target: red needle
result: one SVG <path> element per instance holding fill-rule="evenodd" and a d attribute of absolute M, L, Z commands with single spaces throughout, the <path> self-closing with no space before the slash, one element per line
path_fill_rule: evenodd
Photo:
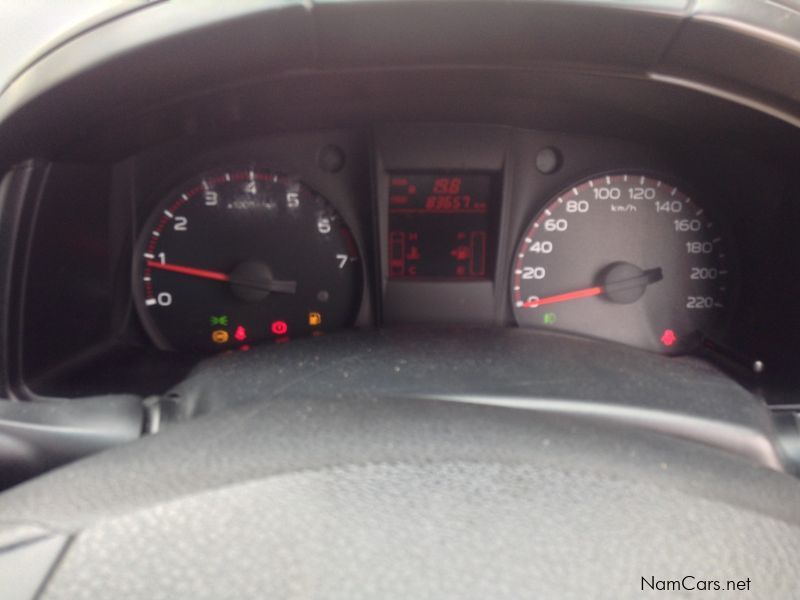
<path fill-rule="evenodd" d="M 605 284 L 601 286 L 591 287 L 529 301 L 523 304 L 522 308 L 534 308 L 544 305 L 563 302 L 572 300 L 606 294 L 609 301 L 626 303 L 637 299 L 643 294 L 646 287 L 663 279 L 662 269 L 658 267 L 642 271 L 634 266 L 621 263 L 604 276 Z M 631 269 L 638 274 L 621 279 L 614 277 L 614 271 L 622 267 L 630 273 Z M 638 295 L 631 300 L 620 297 L 618 293 L 640 287 Z"/>
<path fill-rule="evenodd" d="M 230 277 L 228 274 L 196 268 L 158 262 L 159 261 L 148 260 L 146 264 L 148 267 L 171 271 L 197 277 L 205 278 L 225 282 L 230 281 Z"/>
<path fill-rule="evenodd" d="M 546 297 L 533 301 L 529 301 L 521 305 L 525 308 L 532 308 L 544 305 L 562 302 L 577 299 L 595 296 L 602 294 L 604 291 L 604 287 L 592 287 L 565 293 Z"/>

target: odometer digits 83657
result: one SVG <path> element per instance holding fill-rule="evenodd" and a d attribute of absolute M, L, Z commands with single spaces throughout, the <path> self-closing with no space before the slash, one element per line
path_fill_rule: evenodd
<path fill-rule="evenodd" d="M 727 305 L 730 283 L 722 232 L 700 204 L 677 187 L 661 179 L 640 174 L 624 173 L 598 176 L 574 185 L 549 202 L 524 232 L 512 265 L 511 294 L 514 316 L 520 325 L 544 327 L 606 339 L 671 354 L 686 351 L 706 335 Z"/>
<path fill-rule="evenodd" d="M 207 172 L 185 183 L 163 201 L 149 219 L 139 240 L 134 261 L 134 292 L 138 310 L 146 329 L 158 346 L 167 349 L 211 351 L 242 347 L 264 339 L 281 339 L 342 327 L 353 321 L 362 291 L 362 272 L 356 245 L 346 224 L 328 201 L 297 179 L 259 169 L 244 167 Z"/>
<path fill-rule="evenodd" d="M 452 174 L 434 173 L 412 174 L 404 173 L 391 176 L 389 194 L 388 277 L 395 280 L 416 281 L 430 280 L 449 281 L 481 280 L 491 278 L 494 259 L 497 201 L 493 176 L 487 173 L 464 173 Z"/>

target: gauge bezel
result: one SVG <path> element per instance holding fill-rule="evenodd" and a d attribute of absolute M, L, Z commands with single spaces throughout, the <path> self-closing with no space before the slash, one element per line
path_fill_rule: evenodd
<path fill-rule="evenodd" d="M 218 164 L 197 170 L 169 188 L 168 192 L 159 195 L 159 199 L 148 204 L 149 213 L 140 228 L 132 247 L 131 285 L 133 301 L 139 322 L 155 347 L 160 350 L 172 352 L 186 352 L 175 347 L 161 331 L 152 315 L 145 306 L 145 290 L 143 284 L 143 260 L 144 250 L 151 237 L 154 228 L 159 221 L 164 209 L 181 196 L 192 183 L 199 182 L 212 175 L 245 171 L 267 174 L 287 182 L 297 182 L 309 191 L 323 199 L 335 211 L 350 234 L 350 238 L 358 254 L 360 286 L 356 302 L 347 320 L 349 328 L 354 325 L 363 304 L 366 291 L 367 273 L 363 250 L 358 236 L 354 233 L 349 221 L 343 214 L 336 202 L 320 192 L 300 176 L 292 174 L 267 166 L 263 162 L 252 160 Z M 265 339 L 256 343 L 265 343 Z M 234 349 L 228 347 L 222 351 Z"/>
<path fill-rule="evenodd" d="M 571 177 L 568 184 L 559 186 L 556 192 L 543 196 L 543 200 L 533 203 L 534 208 L 528 211 L 525 219 L 516 229 L 516 242 L 509 253 L 510 262 L 506 290 L 506 302 L 514 327 L 523 330 L 549 331 L 557 334 L 592 339 L 598 339 L 604 342 L 630 346 L 624 342 L 566 330 L 552 329 L 544 325 L 519 323 L 516 315 L 514 278 L 519 250 L 526 235 L 534 223 L 558 198 L 567 194 L 574 188 L 585 185 L 590 181 L 610 176 L 628 175 L 633 178 L 646 177 L 675 187 L 687 197 L 694 199 L 699 197 L 698 205 L 706 210 L 711 203 L 710 213 L 715 227 L 721 234 L 722 242 L 725 252 L 725 261 L 729 275 L 725 298 L 726 306 L 715 315 L 715 319 L 706 335 L 716 340 L 723 338 L 730 327 L 738 306 L 741 274 L 738 259 L 732 239 L 732 230 L 727 220 L 719 214 L 719 201 L 710 203 L 705 200 L 710 194 L 700 187 L 679 176 L 652 168 L 629 166 L 620 166 L 610 169 L 598 169 L 584 170 L 582 175 Z M 676 356 L 696 353 L 700 348 L 704 337 L 695 343 L 669 355 Z"/>

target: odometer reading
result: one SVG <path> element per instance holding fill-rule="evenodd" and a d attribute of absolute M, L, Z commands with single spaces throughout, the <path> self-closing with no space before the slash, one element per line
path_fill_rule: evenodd
<path fill-rule="evenodd" d="M 546 327 L 615 341 L 667 353 L 682 352 L 698 342 L 726 307 L 729 284 L 722 234 L 698 203 L 675 186 L 659 179 L 639 174 L 608 174 L 579 183 L 552 200 L 527 228 L 517 250 L 511 277 L 511 296 L 515 318 L 520 325 Z"/>
<path fill-rule="evenodd" d="M 238 348 L 266 339 L 280 339 L 338 328 L 352 322 L 361 292 L 361 270 L 358 253 L 350 231 L 329 202 L 296 179 L 248 167 L 207 173 L 181 186 L 160 205 L 149 220 L 140 238 L 134 264 L 134 286 L 138 309 L 147 330 L 161 348 L 210 351 Z"/>
<path fill-rule="evenodd" d="M 498 202 L 494 195 L 492 175 L 480 173 L 459 174 L 396 174 L 391 177 L 389 193 L 388 275 L 390 279 L 402 279 L 410 281 L 437 279 L 444 281 L 477 280 L 491 278 L 494 259 L 495 233 L 495 213 Z"/>

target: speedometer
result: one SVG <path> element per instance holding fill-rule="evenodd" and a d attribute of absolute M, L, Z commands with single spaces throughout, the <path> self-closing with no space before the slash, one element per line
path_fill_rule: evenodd
<path fill-rule="evenodd" d="M 552 199 L 526 229 L 517 248 L 511 275 L 511 296 L 514 315 L 519 325 L 544 327 L 605 339 L 671 354 L 689 350 L 713 327 L 727 306 L 731 285 L 722 230 L 695 199 L 666 180 L 638 173 L 609 173 L 577 183 Z"/>
<path fill-rule="evenodd" d="M 270 171 L 240 166 L 205 173 L 188 181 L 166 197 L 151 216 L 139 240 L 133 268 L 136 305 L 145 328 L 159 347 L 169 349 L 212 351 L 241 348 L 266 339 L 283 340 L 300 335 L 309 335 L 347 325 L 353 321 L 362 291 L 362 270 L 353 236 L 337 211 L 327 200 L 299 180 Z"/>

